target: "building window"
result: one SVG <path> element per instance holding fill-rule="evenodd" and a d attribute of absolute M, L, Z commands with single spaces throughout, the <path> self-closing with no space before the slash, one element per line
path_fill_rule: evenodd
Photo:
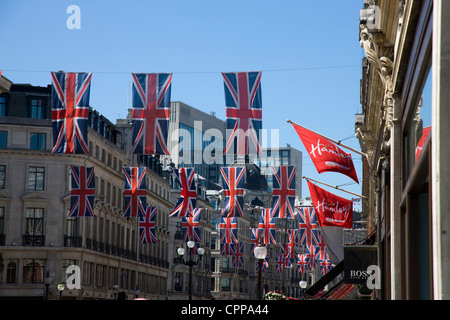
<path fill-rule="evenodd" d="M 43 167 L 35 167 L 33 166 L 29 168 L 28 185 L 28 190 L 44 190 L 44 186 L 45 168 Z"/>
<path fill-rule="evenodd" d="M 44 239 L 43 232 L 44 228 L 43 223 L 44 213 L 44 209 L 40 208 L 28 208 L 26 212 L 26 222 L 24 240 L 24 245 L 39 246 L 44 246 Z"/>
<path fill-rule="evenodd" d="M 7 132 L 5 131 L 0 131 L 0 149 L 6 149 L 7 147 Z"/>
<path fill-rule="evenodd" d="M 46 146 L 46 134 L 42 133 L 33 133 L 31 134 L 30 143 L 30 149 L 33 150 L 45 150 Z"/>
<path fill-rule="evenodd" d="M 4 165 L 0 165 L 0 189 L 5 189 L 6 187 L 6 166 Z"/>
<path fill-rule="evenodd" d="M 6 98 L 4 97 L 0 97 L 0 116 L 6 116 Z"/>
<path fill-rule="evenodd" d="M 26 283 L 43 283 L 44 276 L 44 260 L 32 259 L 24 259 L 23 274 L 23 282 Z"/>
<path fill-rule="evenodd" d="M 30 117 L 36 119 L 44 119 L 45 117 L 45 101 L 44 99 L 36 98 L 30 98 L 29 103 Z"/>
<path fill-rule="evenodd" d="M 6 283 L 16 283 L 17 279 L 17 264 L 14 262 L 9 262 L 7 266 L 7 272 Z"/>

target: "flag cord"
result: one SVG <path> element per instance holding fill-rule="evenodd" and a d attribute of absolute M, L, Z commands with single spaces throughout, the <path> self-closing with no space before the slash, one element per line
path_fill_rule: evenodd
<path fill-rule="evenodd" d="M 323 182 L 318 181 L 304 176 L 302 178 L 306 180 L 308 180 L 313 181 L 318 183 L 323 184 L 332 188 L 349 193 L 362 198 L 367 198 L 367 197 L 362 195 L 351 192 L 340 188 L 339 187 L 330 185 Z"/>

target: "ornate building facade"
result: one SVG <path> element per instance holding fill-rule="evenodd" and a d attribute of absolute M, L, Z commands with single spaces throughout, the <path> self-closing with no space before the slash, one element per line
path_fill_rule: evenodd
<path fill-rule="evenodd" d="M 448 148 L 448 91 L 448 27 L 449 2 L 436 0 L 412 1 L 399 0 L 381 1 L 364 1 L 364 7 L 361 11 L 360 42 L 365 54 L 362 65 L 361 94 L 362 113 L 356 116 L 356 133 L 363 151 L 368 155 L 363 167 L 364 175 L 363 193 L 369 198 L 363 202 L 363 210 L 368 217 L 367 229 L 373 236 L 378 248 L 378 263 L 382 272 L 381 288 L 375 292 L 375 296 L 382 299 L 448 299 L 450 294 L 449 267 L 449 240 L 447 235 L 449 203 L 447 195 L 450 170 L 446 156 Z"/>

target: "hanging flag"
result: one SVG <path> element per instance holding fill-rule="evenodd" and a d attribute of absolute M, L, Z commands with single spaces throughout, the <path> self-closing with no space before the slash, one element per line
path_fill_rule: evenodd
<path fill-rule="evenodd" d="M 157 154 L 168 155 L 167 144 L 168 131 L 169 127 L 170 105 L 171 85 L 172 73 L 132 73 L 133 83 L 132 95 L 133 99 L 132 112 L 132 153 L 139 154 Z"/>
<path fill-rule="evenodd" d="M 415 160 L 417 161 L 418 158 L 423 148 L 423 146 L 429 134 L 431 127 L 430 125 L 429 127 L 423 128 L 423 132 L 421 138 L 420 138 L 416 147 L 416 151 Z"/>
<path fill-rule="evenodd" d="M 324 137 L 296 124 L 292 123 L 293 126 L 303 143 L 313 162 L 316 168 L 319 173 L 326 172 L 338 172 L 348 176 L 358 183 L 359 183 L 352 159 L 351 155 L 345 152 L 337 146 Z"/>
<path fill-rule="evenodd" d="M 288 231 L 288 242 L 282 246 L 283 249 L 286 255 L 290 258 L 294 258 L 295 256 L 295 247 L 297 243 L 297 239 L 298 229 L 291 229 L 289 230 Z"/>
<path fill-rule="evenodd" d="M 256 228 L 252 228 L 251 231 L 251 243 L 250 254 L 251 256 L 254 252 L 255 246 L 256 248 L 259 244 L 260 233 L 260 229 Z"/>
<path fill-rule="evenodd" d="M 149 205 L 146 209 L 144 216 L 139 217 L 139 225 L 140 239 L 140 243 L 144 244 L 153 243 L 159 243 L 156 237 L 155 230 L 156 225 L 155 220 L 157 211 L 157 207 L 150 207 Z"/>
<path fill-rule="evenodd" d="M 326 244 L 323 236 L 321 234 L 319 243 L 315 248 L 315 259 L 319 261 L 325 260 L 329 260 L 328 252 Z"/>
<path fill-rule="evenodd" d="M 297 207 L 299 214 L 299 238 L 300 236 L 299 245 L 305 245 L 309 246 L 314 245 L 318 245 L 320 232 L 318 228 L 316 213 L 313 207 Z"/>
<path fill-rule="evenodd" d="M 221 216 L 228 217 L 243 217 L 244 199 L 244 179 L 245 167 L 221 167 L 220 170 L 222 178 L 224 191 L 225 201 Z"/>
<path fill-rule="evenodd" d="M 308 266 L 306 267 L 311 268 L 312 268 L 316 266 L 315 253 L 315 246 L 311 245 L 312 246 L 306 246 L 307 251 L 305 254 L 309 262 Z"/>
<path fill-rule="evenodd" d="M 264 244 L 276 244 L 275 235 L 275 220 L 272 216 L 270 208 L 266 208 L 262 210 L 260 218 L 258 227 L 260 230 L 260 236 L 262 237 L 263 243 Z"/>
<path fill-rule="evenodd" d="M 292 260 L 294 257 L 293 255 L 291 258 L 291 252 L 293 252 L 289 246 L 289 244 L 285 243 L 286 244 L 281 244 L 283 260 L 285 269 L 286 268 L 291 268 L 292 266 Z"/>
<path fill-rule="evenodd" d="M 297 257 L 297 263 L 298 269 L 296 270 L 300 273 L 307 273 L 308 269 L 310 264 L 308 256 L 304 254 L 298 254 Z"/>
<path fill-rule="evenodd" d="M 221 220 L 219 226 L 220 238 L 220 242 L 223 243 L 238 243 L 237 235 L 238 229 L 237 218 L 235 217 L 231 217 L 229 218 L 225 217 L 221 217 Z"/>
<path fill-rule="evenodd" d="M 94 212 L 93 207 L 94 207 L 95 189 L 95 181 L 94 168 L 81 166 L 82 167 L 75 166 L 71 166 L 71 204 L 69 214 L 70 217 L 93 216 Z"/>
<path fill-rule="evenodd" d="M 244 244 L 242 243 L 234 243 L 236 244 L 231 244 L 232 262 L 232 266 L 238 268 L 244 265 L 243 253 L 244 249 Z"/>
<path fill-rule="evenodd" d="M 233 251 L 232 250 L 233 243 L 220 242 L 220 254 L 223 255 L 231 255 Z"/>
<path fill-rule="evenodd" d="M 273 201 L 272 210 L 274 218 L 289 218 L 294 219 L 295 201 L 295 178 L 296 166 L 281 166 L 276 169 L 272 166 L 273 174 Z"/>
<path fill-rule="evenodd" d="M 245 155 L 249 155 L 252 147 L 260 156 L 261 152 L 259 142 L 259 132 L 262 127 L 262 106 L 261 83 L 261 71 L 256 72 L 238 72 L 222 73 L 224 80 L 225 97 L 226 107 L 226 129 L 231 130 L 231 134 L 228 134 L 228 140 L 224 152 L 228 154 Z M 253 141 L 251 147 L 249 140 Z M 236 146 L 235 144 L 235 138 L 237 141 Z"/>
<path fill-rule="evenodd" d="M 352 228 L 353 216 L 353 202 L 330 193 L 323 189 L 308 181 L 308 185 L 312 201 L 317 214 L 318 220 L 320 226 L 333 226 L 347 228 Z"/>
<path fill-rule="evenodd" d="M 52 72 L 52 89 L 51 93 L 52 109 L 53 147 L 50 153 L 59 154 L 89 154 L 87 133 L 89 113 L 90 85 L 92 73 L 78 73 Z"/>
<path fill-rule="evenodd" d="M 146 183 L 145 179 L 146 169 L 145 167 L 122 167 L 125 180 L 125 188 L 124 193 L 125 207 L 123 217 L 140 217 L 144 216 L 146 209 Z"/>
<path fill-rule="evenodd" d="M 197 242 L 201 242 L 200 235 L 200 215 L 202 210 L 201 208 L 197 208 L 192 211 L 192 213 L 187 216 L 183 216 L 182 219 L 182 230 L 183 238 L 185 242 L 192 241 Z"/>
<path fill-rule="evenodd" d="M 320 272 L 323 276 L 324 275 L 330 271 L 332 267 L 332 265 L 330 261 L 328 260 L 321 260 L 319 263 L 320 268 Z"/>
<path fill-rule="evenodd" d="M 281 273 L 282 272 L 283 272 L 285 262 L 284 261 L 285 259 L 284 254 L 277 254 L 276 257 L 276 264 L 277 272 Z"/>
<path fill-rule="evenodd" d="M 178 169 L 173 169 L 173 173 L 178 181 L 180 185 L 180 197 L 177 202 L 176 206 L 173 209 L 169 216 L 170 217 L 182 217 L 187 216 L 193 211 L 196 206 L 196 196 L 197 196 L 195 184 L 195 172 L 193 168 L 182 168 Z"/>

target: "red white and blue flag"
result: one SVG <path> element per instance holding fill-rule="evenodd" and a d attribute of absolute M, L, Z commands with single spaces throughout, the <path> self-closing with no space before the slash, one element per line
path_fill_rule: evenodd
<path fill-rule="evenodd" d="M 234 243 L 236 244 L 231 244 L 232 262 L 232 266 L 237 268 L 243 266 L 244 264 L 243 254 L 244 248 L 244 244 L 242 243 Z"/>
<path fill-rule="evenodd" d="M 69 215 L 71 217 L 94 216 L 94 211 L 95 185 L 95 181 L 94 168 L 81 166 L 82 167 L 75 166 L 71 166 L 71 205 Z"/>
<path fill-rule="evenodd" d="M 297 238 L 298 230 L 296 229 L 292 229 L 288 230 L 288 242 L 282 245 L 285 255 L 286 255 L 290 258 L 294 258 L 295 256 L 295 247 L 297 243 Z"/>
<path fill-rule="evenodd" d="M 310 266 L 310 262 L 308 256 L 304 254 L 298 254 L 297 257 L 297 263 L 298 269 L 296 270 L 300 273 L 307 273 L 308 269 Z"/>
<path fill-rule="evenodd" d="M 197 194 L 195 184 L 195 172 L 193 168 L 182 168 L 178 169 L 173 169 L 173 173 L 180 185 L 180 197 L 177 202 L 177 203 L 168 217 L 182 217 L 189 216 L 191 212 L 195 209 L 196 205 L 196 198 Z"/>
<path fill-rule="evenodd" d="M 157 154 L 168 155 L 167 141 L 169 126 L 171 85 L 172 73 L 133 73 L 133 86 L 132 95 L 133 99 L 132 112 L 132 153 L 139 154 Z"/>
<path fill-rule="evenodd" d="M 145 214 L 143 217 L 139 217 L 140 243 L 144 244 L 153 243 L 159 243 L 156 237 L 155 229 L 156 225 L 155 220 L 157 211 L 157 207 L 150 207 L 150 206 L 146 208 Z"/>
<path fill-rule="evenodd" d="M 221 217 L 221 220 L 219 226 L 220 238 L 220 242 L 223 243 L 237 243 L 239 242 L 237 238 L 238 229 L 237 218 L 235 217 Z"/>
<path fill-rule="evenodd" d="M 221 216 L 225 217 L 243 217 L 244 199 L 244 179 L 245 167 L 221 167 L 220 170 L 222 177 L 225 201 Z"/>
<path fill-rule="evenodd" d="M 307 251 L 305 254 L 309 261 L 309 263 L 308 267 L 311 268 L 315 267 L 316 266 L 315 253 L 315 246 L 308 246 L 307 244 L 306 249 L 307 247 Z"/>
<path fill-rule="evenodd" d="M 284 254 L 277 254 L 276 257 L 276 264 L 277 272 L 282 272 L 285 266 L 285 258 Z"/>
<path fill-rule="evenodd" d="M 147 205 L 146 204 L 146 183 L 145 179 L 146 169 L 145 167 L 123 167 L 123 172 L 125 180 L 125 188 L 124 193 L 125 207 L 123 217 L 143 217 L 145 213 Z"/>
<path fill-rule="evenodd" d="M 327 247 L 323 236 L 321 234 L 319 243 L 316 247 L 315 245 L 315 259 L 318 260 L 329 260 L 329 257 Z"/>
<path fill-rule="evenodd" d="M 330 271 L 332 267 L 332 263 L 328 260 L 322 260 L 319 262 L 320 272 L 323 276 L 324 275 Z"/>
<path fill-rule="evenodd" d="M 297 207 L 299 214 L 299 229 L 298 227 L 299 233 L 299 244 L 309 246 L 314 245 L 314 246 L 319 244 L 319 240 L 320 232 L 318 228 L 317 218 L 315 211 L 313 207 Z"/>
<path fill-rule="evenodd" d="M 89 113 L 90 84 L 92 73 L 78 73 L 52 72 L 52 89 L 51 93 L 52 107 L 53 148 L 50 153 L 59 154 L 89 154 L 88 140 L 87 136 Z"/>
<path fill-rule="evenodd" d="M 275 233 L 276 229 L 275 228 L 275 220 L 272 216 L 270 208 L 266 208 L 262 210 L 259 222 L 258 227 L 260 230 L 260 235 L 262 238 L 262 243 L 265 244 L 276 244 Z"/>
<path fill-rule="evenodd" d="M 220 242 L 220 254 L 223 255 L 232 255 L 233 251 L 232 249 L 233 243 L 228 243 Z"/>
<path fill-rule="evenodd" d="M 294 219 L 295 205 L 295 178 L 296 166 L 281 166 L 276 169 L 272 166 L 273 174 L 273 199 L 272 210 L 274 218 L 289 218 Z"/>
<path fill-rule="evenodd" d="M 182 219 L 182 230 L 183 238 L 185 242 L 192 241 L 200 243 L 201 242 L 200 229 L 200 217 L 202 209 L 201 208 L 197 208 L 193 210 L 189 216 L 183 216 Z"/>
<path fill-rule="evenodd" d="M 261 154 L 259 142 L 259 130 L 262 129 L 262 106 L 261 83 L 261 70 L 254 72 L 236 72 L 222 73 L 224 80 L 225 97 L 226 107 L 226 125 L 227 131 L 231 130 L 231 134 L 227 134 L 227 141 L 224 153 L 228 154 L 245 155 L 250 154 L 251 150 L 255 150 L 259 154 Z M 252 147 L 250 144 L 251 139 Z"/>
<path fill-rule="evenodd" d="M 253 254 L 255 248 L 259 245 L 260 235 L 260 229 L 258 228 L 252 228 L 251 231 L 251 244 L 250 255 Z"/>

